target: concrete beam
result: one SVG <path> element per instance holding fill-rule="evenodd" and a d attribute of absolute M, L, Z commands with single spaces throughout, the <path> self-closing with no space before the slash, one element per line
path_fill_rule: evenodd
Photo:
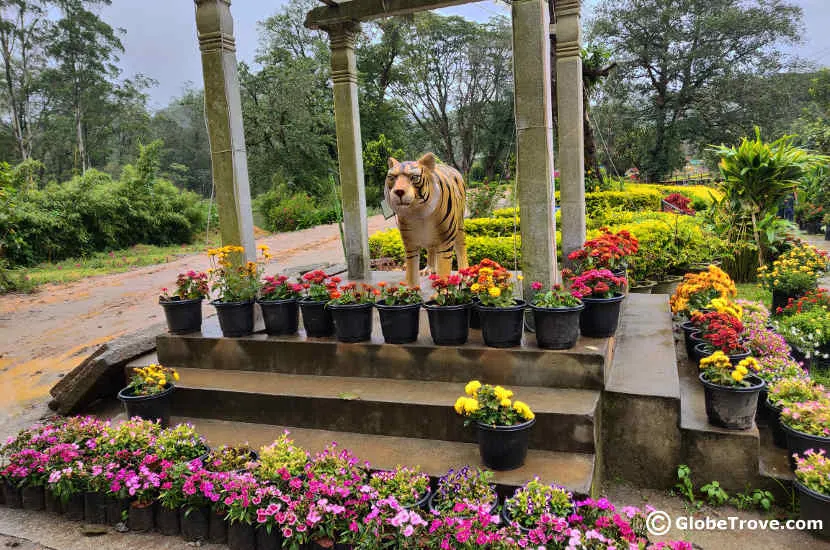
<path fill-rule="evenodd" d="M 557 0 L 555 4 L 556 24 L 556 54 L 558 125 L 558 144 L 559 152 L 561 223 L 563 257 L 581 247 L 586 237 L 586 223 L 584 177 L 584 121 L 581 46 L 581 0 Z"/>
<path fill-rule="evenodd" d="M 538 281 L 547 287 L 558 279 L 554 210 L 553 139 L 549 21 L 549 8 L 546 0 L 513 0 L 512 7 L 514 82 L 515 92 L 515 115 L 517 138 L 516 176 L 521 217 L 522 251 L 522 270 L 527 282 Z"/>
<path fill-rule="evenodd" d="M 243 123 L 232 16 L 230 12 L 230 0 L 195 0 L 198 37 L 201 52 L 205 91 L 206 112 L 211 152 L 212 174 L 220 223 L 220 230 L 223 245 L 236 245 L 245 247 L 245 260 L 255 260 L 256 253 Z"/>
<path fill-rule="evenodd" d="M 355 52 L 355 42 L 359 29 L 359 23 L 351 22 L 329 26 L 325 29 L 331 40 L 331 62 L 338 157 L 342 198 L 346 259 L 349 279 L 368 279 L 369 273 L 368 226 L 365 195 L 365 182 L 362 151 L 361 128 L 358 100 L 357 75 Z"/>
<path fill-rule="evenodd" d="M 306 17 L 305 26 L 314 29 L 324 29 L 329 26 L 354 21 L 362 21 L 393 16 L 410 14 L 418 12 L 476 2 L 481 0 L 354 0 L 340 3 L 335 7 L 323 6 L 312 9 Z"/>

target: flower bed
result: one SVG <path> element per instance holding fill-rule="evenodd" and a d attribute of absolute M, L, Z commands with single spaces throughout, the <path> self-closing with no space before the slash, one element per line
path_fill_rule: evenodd
<path fill-rule="evenodd" d="M 620 547 L 692 549 L 688 542 L 649 543 L 645 528 L 645 512 L 629 506 L 619 512 L 606 500 L 577 500 L 557 486 L 546 488 L 535 480 L 517 492 L 512 502 L 518 523 L 501 521 L 497 499 L 489 483 L 491 474 L 467 468 L 448 474 L 439 485 L 439 493 L 445 497 L 436 511 L 430 512 L 415 507 L 430 487 L 425 476 L 416 470 L 402 468 L 370 475 L 370 465 L 334 443 L 313 457 L 288 440 L 287 434 L 259 452 L 262 463 L 246 461 L 252 450 L 245 448 L 216 450 L 207 464 L 193 456 L 204 451 L 203 439 L 188 425 L 163 430 L 158 424 L 137 419 L 115 424 L 88 417 L 59 418 L 24 430 L 0 447 L 2 480 L 14 487 L 43 487 L 64 501 L 84 493 L 96 493 L 134 502 L 145 508 L 159 502 L 161 509 L 189 511 L 182 518 L 200 514 L 275 537 L 284 548 L 298 548 L 313 542 L 325 547 L 377 548 L 381 546 L 400 548 L 496 548 L 500 549 L 591 544 Z M 531 501 L 547 505 L 543 511 L 529 515 Z M 229 458 L 235 463 L 226 468 L 217 463 Z M 460 501 L 448 498 L 464 493 Z"/>

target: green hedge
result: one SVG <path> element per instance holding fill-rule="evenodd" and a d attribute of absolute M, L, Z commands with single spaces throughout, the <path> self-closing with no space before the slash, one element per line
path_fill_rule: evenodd
<path fill-rule="evenodd" d="M 479 263 L 482 259 L 489 258 L 512 268 L 514 259 L 514 240 L 512 236 L 506 237 L 478 236 L 467 236 L 466 240 L 468 259 L 469 263 Z M 370 236 L 369 243 L 370 254 L 371 258 L 393 258 L 399 265 L 404 266 L 405 252 L 399 233 L 396 228 L 377 232 Z M 521 262 L 521 238 L 517 233 L 515 241 L 515 251 L 518 261 Z M 421 255 L 421 265 L 424 266 L 426 261 L 426 252 L 422 250 Z"/>
<path fill-rule="evenodd" d="M 585 194 L 587 216 L 594 217 L 607 210 L 620 210 L 632 212 L 649 211 L 660 211 L 662 195 L 660 190 L 640 189 L 629 191 L 604 191 Z M 499 218 L 510 218 L 518 213 L 518 208 L 510 208 L 495 209 L 493 216 Z M 559 192 L 557 191 L 555 200 L 559 201 Z"/>

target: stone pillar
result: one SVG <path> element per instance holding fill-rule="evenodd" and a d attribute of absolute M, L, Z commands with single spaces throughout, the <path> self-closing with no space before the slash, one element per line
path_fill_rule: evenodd
<path fill-rule="evenodd" d="M 513 0 L 512 5 L 513 51 L 517 144 L 516 173 L 521 225 L 522 249 L 522 269 L 528 289 L 530 281 L 539 281 L 548 286 L 558 279 L 555 230 L 554 201 L 551 77 L 548 4 L 546 0 Z"/>
<path fill-rule="evenodd" d="M 346 260 L 349 279 L 367 279 L 369 274 L 368 224 L 367 220 L 360 120 L 358 101 L 357 74 L 355 54 L 355 41 L 360 29 L 358 22 L 349 22 L 328 27 L 324 29 L 329 35 L 331 43 L 331 62 L 339 169 L 342 198 Z"/>
<path fill-rule="evenodd" d="M 233 31 L 233 20 L 230 11 L 230 0 L 196 0 L 196 20 L 203 67 L 207 121 L 211 150 L 212 173 L 223 245 L 240 245 L 245 247 L 245 260 L 255 260 L 256 253 L 242 114 Z"/>
<path fill-rule="evenodd" d="M 560 174 L 560 194 L 563 257 L 581 247 L 586 237 L 586 221 L 584 179 L 584 133 L 583 90 L 581 50 L 581 20 L 580 12 L 581 0 L 555 0 L 556 26 L 556 53 L 558 124 L 558 163 Z"/>

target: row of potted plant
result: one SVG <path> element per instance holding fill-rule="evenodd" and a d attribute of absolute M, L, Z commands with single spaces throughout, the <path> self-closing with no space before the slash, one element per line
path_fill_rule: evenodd
<path fill-rule="evenodd" d="M 359 342 L 371 339 L 373 306 L 378 310 L 384 341 L 394 344 L 414 342 L 418 338 L 421 306 L 427 311 L 431 336 L 435 345 L 461 345 L 467 342 L 472 310 L 477 314 L 485 344 L 492 347 L 513 347 L 522 344 L 525 308 L 532 308 L 539 347 L 550 349 L 565 349 L 575 346 L 579 331 L 589 337 L 607 337 L 613 335 L 618 323 L 620 303 L 624 297 L 625 277 L 606 269 L 589 269 L 581 273 L 565 272 L 567 286 L 557 284 L 547 290 L 538 282 L 532 282 L 530 305 L 516 296 L 516 283 L 522 279 L 490 259 L 445 277 L 431 276 L 432 297 L 424 303 L 420 288 L 382 282 L 375 286 L 345 282 L 320 270 L 306 273 L 296 283 L 283 276 L 266 276 L 259 287 L 252 282 L 259 272 L 254 262 L 238 269 L 231 264 L 230 255 L 239 251 L 232 246 L 210 252 L 218 265 L 208 274 L 189 272 L 179 276 L 176 290 L 171 294 L 164 288 L 160 301 L 165 310 L 170 331 L 176 333 L 199 331 L 201 326 L 201 300 L 212 291 L 218 298 L 214 301 L 223 333 L 227 336 L 247 335 L 253 331 L 254 300 L 241 301 L 240 287 L 246 287 L 245 297 L 253 292 L 261 308 L 267 335 L 285 335 L 297 333 L 301 311 L 306 334 L 312 337 L 336 336 L 340 342 Z"/>
<path fill-rule="evenodd" d="M 157 424 L 136 419 L 113 425 L 86 416 L 55 420 L 23 430 L 0 448 L 4 501 L 7 506 L 49 510 L 74 520 L 98 523 L 125 521 L 132 530 L 153 530 L 191 540 L 225 543 L 233 550 L 287 548 L 296 550 L 308 548 L 484 548 L 499 549 L 537 547 L 619 547 L 691 549 L 691 545 L 682 541 L 650 543 L 645 527 L 646 511 L 627 506 L 618 511 L 606 499 L 577 499 L 562 487 L 531 480 L 500 505 L 491 473 L 467 467 L 449 471 L 434 484 L 417 468 L 398 467 L 389 471 L 373 471 L 370 465 L 333 443 L 313 456 L 293 443 L 287 433 L 256 453 L 246 446 L 220 448 L 201 458 L 192 455 L 204 449 L 193 445 L 169 445 L 183 427 L 165 430 Z M 97 503 L 114 501 L 112 516 Z"/>

